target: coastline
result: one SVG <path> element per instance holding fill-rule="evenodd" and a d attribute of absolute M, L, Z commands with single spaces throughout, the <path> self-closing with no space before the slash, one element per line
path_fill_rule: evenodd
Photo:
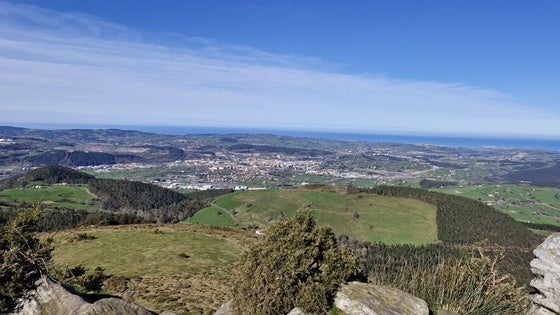
<path fill-rule="evenodd" d="M 158 134 L 179 135 L 208 134 L 266 134 L 323 139 L 351 141 L 376 142 L 423 145 L 432 145 L 471 148 L 498 148 L 555 151 L 560 152 L 560 139 L 539 138 L 464 136 L 405 135 L 401 135 L 378 133 L 334 132 L 280 129 L 276 129 L 229 127 L 201 127 L 142 125 L 114 125 L 92 124 L 68 124 L 34 123 L 0 123 L 1 125 L 37 129 L 112 129 L 133 130 Z"/>

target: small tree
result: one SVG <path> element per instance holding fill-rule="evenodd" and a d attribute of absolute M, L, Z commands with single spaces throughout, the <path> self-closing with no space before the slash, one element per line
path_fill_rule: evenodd
<path fill-rule="evenodd" d="M 48 243 L 43 242 L 35 235 L 35 231 L 40 215 L 40 206 L 37 205 L 31 210 L 16 209 L 17 215 L 10 223 L 5 226 L 0 227 L 0 313 L 4 313 L 12 311 L 18 298 L 23 296 L 25 292 L 34 288 L 36 280 L 43 274 L 47 273 L 47 266 L 50 262 L 52 249 Z"/>
<path fill-rule="evenodd" d="M 235 281 L 233 287 L 233 307 L 238 314 L 286 314 L 293 308 L 297 306 L 308 312 L 315 313 L 325 313 L 331 308 L 335 293 L 342 282 L 361 277 L 362 270 L 358 257 L 345 248 L 341 250 L 338 246 L 334 234 L 329 227 L 318 225 L 310 213 L 297 213 L 292 219 L 283 219 L 271 227 L 265 237 L 251 247 L 242 257 L 237 265 Z"/>

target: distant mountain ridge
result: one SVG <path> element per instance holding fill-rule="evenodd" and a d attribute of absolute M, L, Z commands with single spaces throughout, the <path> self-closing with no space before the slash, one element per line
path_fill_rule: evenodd
<path fill-rule="evenodd" d="M 122 163 L 144 163 L 154 161 L 173 161 L 184 157 L 185 153 L 182 149 L 168 145 L 174 136 L 152 134 L 138 131 L 111 129 L 73 129 L 51 130 L 33 129 L 5 126 L 0 126 L 0 138 L 5 140 L 0 144 L 3 151 L 0 155 L 0 165 L 25 164 L 32 166 L 60 165 L 73 167 L 82 166 L 112 165 Z M 122 152 L 125 146 L 130 148 Z M 157 143 L 166 144 L 161 146 Z"/>
<path fill-rule="evenodd" d="M 6 126 L 0 126 L 0 139 L 10 140 L 0 144 L 4 152 L 0 154 L 0 165 L 27 164 L 34 167 L 52 165 L 59 165 L 72 167 L 85 166 L 111 165 L 125 163 L 160 163 L 186 159 L 199 158 L 204 155 L 214 155 L 216 151 L 225 150 L 241 153 L 257 152 L 270 154 L 279 153 L 313 157 L 329 155 L 334 153 L 322 148 L 327 147 L 326 143 L 334 144 L 338 141 L 328 140 L 321 141 L 308 139 L 297 143 L 290 141 L 291 137 L 267 135 L 193 135 L 185 136 L 157 134 L 131 130 L 107 129 L 66 129 L 52 130 L 34 129 Z M 272 145 L 268 143 L 272 139 L 276 139 L 276 143 L 283 143 L 280 145 Z M 318 142 L 323 144 L 321 149 L 316 148 Z M 211 144 L 202 143 L 199 139 L 203 139 Z M 289 142 L 291 145 L 284 145 L 283 141 Z M 244 142 L 240 140 L 246 138 Z"/>

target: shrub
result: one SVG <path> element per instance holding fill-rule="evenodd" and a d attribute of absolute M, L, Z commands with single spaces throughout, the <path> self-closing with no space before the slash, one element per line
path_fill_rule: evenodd
<path fill-rule="evenodd" d="M 310 313 L 326 313 L 330 308 L 334 299 L 334 295 L 342 282 L 355 279 L 361 276 L 362 269 L 358 258 L 348 250 L 339 248 L 333 232 L 327 226 L 319 226 L 311 214 L 307 213 L 298 213 L 290 219 L 281 219 L 267 231 L 266 236 L 252 246 L 241 258 L 236 269 L 236 275 L 233 287 L 233 307 L 237 314 L 286 314 L 293 308 L 297 306 Z"/>
<path fill-rule="evenodd" d="M 74 234 L 68 238 L 68 241 L 71 242 L 78 242 L 97 239 L 98 238 L 94 236 L 86 233 L 76 233 L 78 234 Z"/>
<path fill-rule="evenodd" d="M 104 281 L 111 277 L 105 274 L 103 268 L 97 267 L 93 270 L 86 268 L 80 264 L 70 268 L 66 267 L 64 270 L 58 269 L 53 270 L 52 275 L 56 280 L 67 286 L 71 287 L 74 291 L 82 293 L 93 292 L 100 292 Z"/>
<path fill-rule="evenodd" d="M 50 262 L 52 248 L 48 242 L 41 241 L 35 234 L 37 223 L 41 214 L 40 206 L 36 205 L 33 209 L 16 209 L 17 215 L 8 225 L 0 227 L 0 313 L 6 313 L 12 311 L 16 304 L 16 300 L 35 287 L 35 283 L 42 275 L 47 273 L 48 269 L 47 267 Z"/>

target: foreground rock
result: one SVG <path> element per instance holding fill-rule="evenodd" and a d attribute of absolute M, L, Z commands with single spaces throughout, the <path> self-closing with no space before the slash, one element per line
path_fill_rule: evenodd
<path fill-rule="evenodd" d="M 530 262 L 532 272 L 537 276 L 531 282 L 531 286 L 535 288 L 538 292 L 532 298 L 532 306 L 529 314 L 536 315 L 560 314 L 560 233 L 555 233 L 550 236 L 532 252 L 537 257 Z"/>
<path fill-rule="evenodd" d="M 231 306 L 232 302 L 231 300 L 221 305 L 221 307 L 214 312 L 213 315 L 235 315 L 235 314 Z M 292 309 L 287 315 L 313 315 L 311 314 L 307 314 L 301 310 L 302 309 L 296 307 L 296 308 Z M 160 315 L 164 315 L 166 314 L 162 314 Z"/>
<path fill-rule="evenodd" d="M 116 298 L 108 298 L 102 299 L 92 304 L 87 302 L 80 297 L 69 292 L 61 285 L 43 276 L 37 283 L 37 288 L 31 293 L 29 298 L 24 300 L 18 313 L 12 315 L 37 315 L 46 314 L 69 315 L 111 315 L 115 314 L 130 315 L 152 315 L 156 314 L 136 304 L 132 303 Z"/>
<path fill-rule="evenodd" d="M 427 303 L 422 300 L 398 289 L 357 282 L 352 282 L 343 286 L 337 293 L 335 300 L 335 306 L 349 315 L 429 315 L 429 309 Z"/>
<path fill-rule="evenodd" d="M 233 310 L 231 306 L 232 302 L 231 300 L 227 302 L 223 304 L 222 304 L 220 308 L 216 310 L 214 314 L 213 315 L 234 315 Z"/>
<path fill-rule="evenodd" d="M 352 282 L 342 286 L 337 293 L 335 300 L 335 306 L 348 315 L 429 315 L 429 310 L 426 302 L 409 294 L 397 289 L 357 282 Z M 234 315 L 233 311 L 231 307 L 231 300 L 221 306 L 213 315 Z M 305 314 L 301 309 L 295 308 L 287 315 L 296 315 Z"/>

